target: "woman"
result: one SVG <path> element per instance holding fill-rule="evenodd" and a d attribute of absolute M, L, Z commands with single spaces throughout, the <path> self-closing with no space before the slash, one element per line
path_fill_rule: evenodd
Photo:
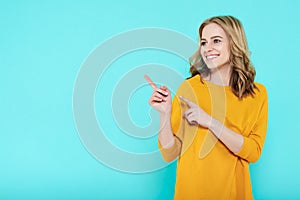
<path fill-rule="evenodd" d="M 191 66 L 190 71 L 192 76 L 181 84 L 172 103 L 170 92 L 166 86 L 157 87 L 149 78 L 148 81 L 155 90 L 149 100 L 149 104 L 160 113 L 159 145 L 163 158 L 169 162 L 178 158 L 175 194 L 174 199 L 253 199 L 248 163 L 257 161 L 261 154 L 266 135 L 268 112 L 267 91 L 262 84 L 254 82 L 255 70 L 250 61 L 247 43 L 243 27 L 239 20 L 231 16 L 217 16 L 205 20 L 199 28 L 200 44 L 199 50 L 191 57 Z"/>

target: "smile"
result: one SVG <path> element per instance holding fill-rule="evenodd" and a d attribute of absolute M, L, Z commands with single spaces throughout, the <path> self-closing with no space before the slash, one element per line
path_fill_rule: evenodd
<path fill-rule="evenodd" d="M 207 60 L 211 60 L 216 58 L 220 55 L 215 54 L 213 55 L 207 55 L 206 58 Z"/>

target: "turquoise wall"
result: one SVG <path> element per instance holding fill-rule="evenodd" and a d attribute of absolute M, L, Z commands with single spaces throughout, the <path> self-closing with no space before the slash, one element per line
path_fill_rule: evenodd
<path fill-rule="evenodd" d="M 297 60 L 300 45 L 299 38 L 299 1 L 239 1 L 235 0 L 219 1 L 74 1 L 29 1 L 1 1 L 0 6 L 0 156 L 0 199 L 172 199 L 174 191 L 176 163 L 166 164 L 157 155 L 157 142 L 158 116 L 147 104 L 152 89 L 144 82 L 142 75 L 145 71 L 159 84 L 168 84 L 174 93 L 179 82 L 188 76 L 188 62 L 183 58 L 188 54 L 193 52 L 194 45 L 190 45 L 180 53 L 173 51 L 180 42 L 180 37 L 186 37 L 188 41 L 197 42 L 197 29 L 202 21 L 211 16 L 228 14 L 239 18 L 244 25 L 248 39 L 252 59 L 257 71 L 256 81 L 263 83 L 267 87 L 269 98 L 269 124 L 267 137 L 263 153 L 259 161 L 250 166 L 255 199 L 299 199 L 300 162 L 298 158 L 300 134 L 297 127 L 300 110 L 298 104 L 300 80 L 300 72 Z M 176 34 L 170 38 L 167 50 L 159 47 L 161 43 L 153 44 L 152 48 L 142 43 L 137 47 L 130 46 L 134 41 L 161 40 L 162 29 Z M 100 47 L 106 50 L 101 54 L 97 54 L 92 62 L 95 68 L 86 68 L 92 74 L 81 79 L 81 86 L 77 85 L 79 77 L 83 74 L 88 61 Z M 137 35 L 112 46 L 105 48 L 106 42 L 116 41 L 117 37 L 131 30 L 138 30 Z M 106 56 L 124 47 L 131 49 L 113 59 Z M 154 27 L 158 36 L 150 32 L 142 33 L 147 28 Z M 99 126 L 92 129 L 90 117 L 95 119 Z M 103 133 L 102 137 L 88 135 L 96 130 Z M 90 108 L 94 116 L 81 114 Z M 90 91 L 93 96 L 86 102 L 88 95 L 86 91 Z M 101 65 L 104 61 L 110 63 L 105 69 Z M 92 88 L 85 84 L 94 80 Z"/>

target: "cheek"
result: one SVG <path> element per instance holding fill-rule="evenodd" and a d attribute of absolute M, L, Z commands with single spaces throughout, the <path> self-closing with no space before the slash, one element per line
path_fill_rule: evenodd
<path fill-rule="evenodd" d="M 228 49 L 225 55 L 225 59 L 228 60 L 230 59 L 230 50 Z"/>
<path fill-rule="evenodd" d="M 200 53 L 201 56 L 204 60 L 204 50 L 200 49 L 199 53 Z"/>
<path fill-rule="evenodd" d="M 225 48 L 226 50 L 226 56 L 229 61 L 230 53 L 230 48 L 228 43 Z"/>
<path fill-rule="evenodd" d="M 222 58 L 226 60 L 229 60 L 230 50 L 227 46 L 222 46 L 224 47 L 221 47 L 218 49 L 221 53 L 222 51 Z"/>

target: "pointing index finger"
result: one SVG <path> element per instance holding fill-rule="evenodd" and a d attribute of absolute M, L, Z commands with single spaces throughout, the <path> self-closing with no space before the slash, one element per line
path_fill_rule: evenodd
<path fill-rule="evenodd" d="M 145 74 L 144 77 L 150 85 L 154 90 L 157 90 L 158 88 L 155 84 L 150 78 L 150 77 Z"/>
<path fill-rule="evenodd" d="M 182 96 L 179 96 L 179 98 L 189 106 L 191 107 L 195 105 L 195 103 L 186 98 Z"/>

